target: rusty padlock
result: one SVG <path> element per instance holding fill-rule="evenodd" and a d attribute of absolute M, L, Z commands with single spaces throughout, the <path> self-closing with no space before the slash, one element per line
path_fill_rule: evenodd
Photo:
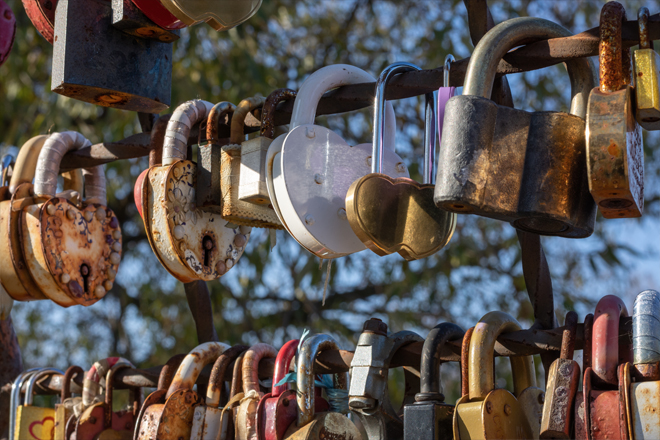
<path fill-rule="evenodd" d="M 16 408 L 16 418 L 14 436 L 14 440 L 37 439 L 52 440 L 54 436 L 54 422 L 55 410 L 52 408 L 33 406 L 34 388 L 37 381 L 49 375 L 56 374 L 64 374 L 59 370 L 51 368 L 41 368 L 29 377 L 26 390 L 24 403 Z"/>
<path fill-rule="evenodd" d="M 314 383 L 314 366 L 319 353 L 326 350 L 336 350 L 340 348 L 331 336 L 323 334 L 317 334 L 306 339 L 303 344 L 298 355 L 297 364 L 297 403 L 298 413 L 297 422 L 291 425 L 284 435 L 285 440 L 318 440 L 325 439 L 348 440 L 362 440 L 359 431 L 348 417 L 338 412 L 328 412 L 314 413 L 316 395 Z M 335 383 L 336 387 L 344 389 L 348 384 L 335 376 Z"/>
<path fill-rule="evenodd" d="M 221 428 L 221 399 L 225 389 L 225 374 L 230 364 L 250 347 L 242 345 L 236 345 L 222 353 L 214 363 L 206 392 L 206 397 L 205 404 L 196 407 L 193 418 L 190 440 L 215 440 Z"/>
<path fill-rule="evenodd" d="M 243 253 L 252 228 L 239 226 L 225 220 L 220 215 L 196 206 L 197 165 L 187 159 L 187 143 L 192 125 L 205 120 L 213 105 L 203 100 L 193 100 L 180 105 L 169 120 L 163 148 L 163 166 L 152 167 L 136 184 L 142 182 L 141 197 L 144 226 L 152 248 L 163 266 L 176 278 L 184 283 L 199 280 L 209 281 L 218 278 L 231 269 Z"/>
<path fill-rule="evenodd" d="M 420 377 L 421 381 L 420 392 L 415 395 L 415 403 L 406 405 L 404 409 L 404 440 L 441 440 L 453 437 L 453 421 L 455 406 L 445 402 L 440 376 L 440 369 L 441 365 L 440 354 L 447 342 L 463 339 L 465 332 L 457 325 L 445 322 L 440 324 L 430 331 L 423 345 L 422 352 Z"/>
<path fill-rule="evenodd" d="M 57 176 L 62 157 L 69 151 L 92 144 L 76 131 L 51 134 L 46 141 L 39 155 L 34 188 L 34 199 L 21 209 L 22 244 L 27 266 L 36 284 L 47 297 L 64 307 L 79 304 L 88 306 L 103 298 L 112 287 L 121 258 L 122 244 L 119 220 L 107 206 L 105 178 L 102 165 L 84 170 L 86 199 L 80 207 L 63 197 L 56 197 Z"/>
<path fill-rule="evenodd" d="M 15 163 L 15 158 L 8 154 L 3 156 L 0 165 L 2 168 L 1 172 L 0 191 L 0 203 L 11 199 L 11 194 L 9 191 L 9 182 Z M 0 320 L 6 320 L 10 315 L 11 310 L 13 306 L 13 299 L 7 292 L 0 282 Z M 3 225 L 0 223 L 0 231 L 2 230 Z M 0 219 L 3 217 L 0 213 Z M 0 233 L 0 238 L 2 234 Z"/>
<path fill-rule="evenodd" d="M 594 88 L 589 96 L 586 131 L 587 135 L 587 168 L 589 176 L 589 189 L 601 212 L 605 218 L 620 218 L 641 217 L 643 210 L 644 167 L 643 144 L 641 128 L 635 119 L 635 108 L 633 104 L 633 90 L 631 83 L 630 49 L 623 47 L 621 32 L 626 18 L 624 6 L 612 0 L 603 6 L 600 18 L 600 39 L 599 54 L 601 83 L 599 88 Z"/>
<path fill-rule="evenodd" d="M 571 36 L 570 32 L 562 26 L 541 18 L 521 17 L 505 21 L 492 28 L 478 43 L 468 65 L 463 95 L 450 98 L 445 109 L 434 199 L 438 206 L 450 212 L 479 215 L 510 222 L 517 228 L 543 235 L 554 235 L 577 238 L 591 236 L 595 225 L 596 207 L 588 192 L 585 158 L 585 120 L 587 95 L 596 84 L 594 64 L 587 57 L 566 62 L 570 79 L 572 95 L 570 114 L 562 112 L 530 112 L 497 105 L 489 99 L 499 62 L 506 53 L 521 42 Z"/>
<path fill-rule="evenodd" d="M 161 404 L 152 404 L 145 410 L 142 420 L 145 425 L 140 432 L 140 440 L 159 440 L 168 437 L 190 439 L 195 408 L 203 403 L 200 397 L 193 389 L 199 375 L 205 366 L 214 363 L 219 356 L 230 347 L 226 344 L 218 342 L 207 342 L 198 346 L 189 353 L 180 365 L 167 391 L 165 403 Z M 148 420 L 148 425 L 144 423 Z"/>
<path fill-rule="evenodd" d="M 462 397 L 457 404 L 454 419 L 454 435 L 456 440 L 481 439 L 538 439 L 543 401 L 543 391 L 537 388 L 532 356 L 519 356 L 510 358 L 513 375 L 514 394 L 504 389 L 496 389 L 494 377 L 494 349 L 496 340 L 499 335 L 521 329 L 520 324 L 511 316 L 503 312 L 495 311 L 483 316 L 472 333 L 469 348 L 469 364 L 467 370 L 469 377 L 469 388 L 467 396 Z"/>
<path fill-rule="evenodd" d="M 562 338 L 560 358 L 552 363 L 549 371 L 546 389 L 546 396 L 544 404 L 540 435 L 540 439 L 571 439 L 574 424 L 573 419 L 575 400 L 580 379 L 580 365 L 573 359 L 574 347 L 576 335 L 578 315 L 572 311 L 567 313 Z"/>
<path fill-rule="evenodd" d="M 16 19 L 11 9 L 4 0 L 0 0 L 0 66 L 6 61 L 13 46 L 16 29 Z"/>
<path fill-rule="evenodd" d="M 584 369 L 582 392 L 577 393 L 576 401 L 582 404 L 575 404 L 575 438 L 588 440 L 611 439 L 628 439 L 627 417 L 621 409 L 625 407 L 625 395 L 620 389 L 621 380 L 619 376 L 618 365 L 632 361 L 632 347 L 628 344 L 621 343 L 619 339 L 619 321 L 621 316 L 629 316 L 625 305 L 621 299 L 613 295 L 609 295 L 602 298 L 597 304 L 593 320 L 591 359 L 592 366 Z"/>
<path fill-rule="evenodd" d="M 22 0 L 23 5 L 27 15 L 37 30 L 49 43 L 53 44 L 54 31 L 55 11 L 59 0 Z"/>
<path fill-rule="evenodd" d="M 171 92 L 172 45 L 153 40 L 132 36 L 113 26 L 113 11 L 110 1 L 58 0 L 55 15 L 51 90 L 64 96 L 102 106 L 149 113 L 160 113 L 169 107 Z"/>
<path fill-rule="evenodd" d="M 60 403 L 55 405 L 54 432 L 54 440 L 68 440 L 71 433 L 67 431 L 67 426 L 73 426 L 68 423 L 70 418 L 75 417 L 73 409 L 76 400 L 81 398 L 72 398 L 71 391 L 70 392 L 71 383 L 77 375 L 82 378 L 84 376 L 84 372 L 82 368 L 78 366 L 71 366 L 66 371 L 63 378 L 62 387 L 60 398 Z"/>
<path fill-rule="evenodd" d="M 171 31 L 160 26 L 153 21 L 145 14 L 141 10 L 132 0 L 112 0 L 112 25 L 126 34 L 140 38 L 155 40 L 164 43 L 171 43 L 179 39 L 179 33 Z"/>
<path fill-rule="evenodd" d="M 219 440 L 233 440 L 235 437 L 235 425 L 234 421 L 236 417 L 237 409 L 244 396 L 243 391 L 242 368 L 245 351 L 238 356 L 234 363 L 234 367 L 232 373 L 232 378 L 230 386 L 229 400 L 224 406 L 220 415 L 220 430 L 216 438 Z"/>
<path fill-rule="evenodd" d="M 143 401 L 136 419 L 136 424 L 133 439 L 137 440 L 155 438 L 155 433 L 148 430 L 157 428 L 156 424 L 150 423 L 152 418 L 145 416 L 149 407 L 155 404 L 164 404 L 167 391 L 179 366 L 185 357 L 185 354 L 179 354 L 170 358 L 161 370 L 156 390 L 149 394 Z"/>

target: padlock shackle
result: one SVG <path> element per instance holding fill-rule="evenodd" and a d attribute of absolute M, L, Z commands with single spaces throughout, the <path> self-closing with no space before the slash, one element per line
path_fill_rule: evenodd
<path fill-rule="evenodd" d="M 462 328 L 455 324 L 447 322 L 444 322 L 433 328 L 429 333 L 424 342 L 422 350 L 420 372 L 420 392 L 415 397 L 416 402 L 431 401 L 444 401 L 443 391 L 440 376 L 441 360 L 440 356 L 443 348 L 448 342 L 463 339 L 465 332 Z"/>
<path fill-rule="evenodd" d="M 104 404 L 103 408 L 104 412 L 103 429 L 110 429 L 112 425 L 113 405 L 114 377 L 118 370 L 132 368 L 134 366 L 123 363 L 117 363 L 110 368 L 106 374 Z"/>
<path fill-rule="evenodd" d="M 213 104 L 207 101 L 196 99 L 185 102 L 177 107 L 168 122 L 167 128 L 163 145 L 162 166 L 168 166 L 179 160 L 185 160 L 187 156 L 188 140 L 193 126 L 198 123 L 206 120 L 208 114 L 213 107 Z"/>
<path fill-rule="evenodd" d="M 600 32 L 599 55 L 600 83 L 600 91 L 606 93 L 614 92 L 631 83 L 631 66 L 630 49 L 623 46 L 622 35 L 623 24 L 627 21 L 625 9 L 619 2 L 611 1 L 604 4 L 600 16 Z"/>
<path fill-rule="evenodd" d="M 542 40 L 572 36 L 571 32 L 560 25 L 544 19 L 528 17 L 518 17 L 500 23 L 487 32 L 475 47 L 467 68 L 464 85 L 463 95 L 474 95 L 490 99 L 498 64 L 503 57 L 511 49 L 520 45 Z M 585 119 L 589 94 L 597 84 L 594 65 L 589 58 L 581 58 L 566 62 L 571 84 L 571 102 L 570 113 Z"/>
<path fill-rule="evenodd" d="M 15 165 L 15 157 L 10 154 L 6 154 L 2 157 L 0 167 L 1 165 L 1 179 L 0 186 L 8 186 L 11 178 L 10 171 L 13 175 L 13 168 Z"/>
<path fill-rule="evenodd" d="M 314 367 L 316 358 L 320 352 L 327 350 L 339 350 L 337 342 L 331 336 L 324 334 L 317 334 L 306 339 L 299 351 L 297 361 L 297 400 L 298 410 L 297 427 L 303 427 L 312 421 L 314 417 L 315 400 L 314 381 L 315 377 L 314 372 Z"/>
<path fill-rule="evenodd" d="M 54 374 L 59 374 L 63 375 L 65 373 L 59 369 L 49 368 L 43 368 L 33 374 L 29 379 L 27 383 L 26 391 L 25 396 L 24 406 L 29 406 L 33 405 L 34 393 L 34 388 L 38 380 L 46 376 Z"/>
<path fill-rule="evenodd" d="M 649 9 L 643 6 L 639 8 L 638 13 L 639 42 L 639 49 L 652 49 L 651 41 L 649 35 L 648 22 L 650 14 Z"/>
<path fill-rule="evenodd" d="M 265 99 L 263 96 L 258 95 L 256 96 L 244 99 L 240 102 L 233 113 L 231 121 L 230 140 L 230 144 L 240 145 L 246 139 L 244 131 L 245 121 L 248 113 L 264 105 Z"/>
<path fill-rule="evenodd" d="M 461 370 L 461 397 L 468 396 L 469 394 L 469 351 L 471 339 L 474 331 L 475 327 L 470 327 L 465 333 L 461 346 L 461 358 L 460 362 Z"/>
<path fill-rule="evenodd" d="M 261 396 L 259 384 L 259 374 L 258 376 L 259 362 L 263 359 L 272 358 L 276 358 L 278 353 L 274 347 L 268 344 L 262 343 L 257 343 L 248 349 L 243 359 L 242 366 L 243 391 L 246 396 L 250 393 L 256 392 Z"/>
<path fill-rule="evenodd" d="M 114 366 L 118 364 L 128 365 L 132 368 L 134 368 L 131 362 L 126 359 L 119 357 L 109 357 L 95 362 L 85 376 L 83 381 L 82 398 L 82 404 L 83 408 L 86 408 L 94 403 L 95 398 L 100 394 L 102 389 L 101 384 L 101 379 L 105 377 L 108 371 Z"/>
<path fill-rule="evenodd" d="M 39 154 L 48 137 L 47 135 L 40 135 L 33 137 L 24 143 L 17 154 L 16 161 L 10 182 L 10 193 L 14 193 L 16 189 L 20 184 L 27 183 L 31 183 L 34 179 Z"/>
<path fill-rule="evenodd" d="M 215 104 L 209 112 L 206 125 L 206 141 L 212 144 L 216 144 L 220 142 L 219 133 L 219 128 L 220 122 L 226 115 L 230 115 L 228 120 L 231 125 L 232 116 L 236 108 L 235 104 L 226 101 Z"/>
<path fill-rule="evenodd" d="M 638 294 L 635 299 L 633 310 L 633 358 L 635 364 L 648 364 L 660 361 L 660 293 L 654 290 L 645 290 Z"/>
<path fill-rule="evenodd" d="M 157 384 L 157 390 L 162 390 L 166 391 L 169 387 L 178 368 L 184 359 L 187 354 L 178 354 L 169 358 L 165 365 L 164 364 L 159 374 L 159 378 Z"/>
<path fill-rule="evenodd" d="M 191 390 L 195 384 L 199 375 L 204 367 L 211 364 L 225 351 L 231 347 L 227 344 L 218 342 L 208 342 L 199 345 L 188 354 L 179 366 L 166 394 L 166 398 L 168 398 L 177 391 L 184 390 Z"/>
<path fill-rule="evenodd" d="M 560 354 L 560 358 L 571 360 L 573 359 L 575 342 L 576 338 L 578 317 L 577 313 L 573 311 L 569 311 L 566 315 L 564 325 L 565 329 L 563 330 Z"/>
<path fill-rule="evenodd" d="M 74 365 L 68 368 L 65 373 L 63 379 L 62 387 L 60 396 L 61 404 L 67 399 L 71 397 L 71 384 L 75 376 L 84 376 L 84 370 L 80 366 Z"/>
<path fill-rule="evenodd" d="M 296 98 L 297 92 L 291 89 L 286 88 L 282 88 L 274 91 L 267 97 L 262 109 L 262 116 L 260 132 L 260 136 L 270 139 L 274 139 L 276 128 L 274 118 L 275 111 L 279 103 Z"/>
<path fill-rule="evenodd" d="M 624 302 L 618 297 L 614 295 L 607 295 L 597 303 L 594 315 L 592 342 L 592 368 L 594 373 L 602 383 L 614 386 L 618 385 L 617 366 L 622 362 L 632 362 L 632 351 L 630 345 L 619 344 L 619 324 L 620 318 L 629 316 Z"/>
<path fill-rule="evenodd" d="M 230 389 L 230 399 L 238 394 L 243 392 L 243 385 L 242 372 L 243 360 L 247 351 L 240 354 L 234 363 L 234 367 L 232 373 L 232 379 Z"/>
<path fill-rule="evenodd" d="M 10 399 L 10 410 L 9 429 L 8 433 L 9 435 L 8 439 L 13 439 L 15 438 L 14 434 L 16 426 L 17 409 L 21 402 L 21 392 L 23 384 L 37 371 L 38 371 L 42 368 L 31 368 L 19 374 L 12 384 Z"/>
<path fill-rule="evenodd" d="M 300 339 L 295 339 L 289 341 L 282 346 L 278 352 L 275 362 L 271 392 L 271 398 L 279 397 L 284 392 L 289 389 L 289 384 L 284 384 L 279 386 L 275 385 L 280 382 L 289 372 L 290 366 L 293 359 L 295 358 L 298 345 L 299 345 Z"/>
<path fill-rule="evenodd" d="M 497 337 L 503 334 L 521 330 L 521 326 L 515 318 L 501 311 L 496 311 L 485 314 L 475 327 L 470 343 L 469 358 L 469 400 L 484 400 L 488 394 L 495 388 L 494 371 L 494 350 Z M 537 386 L 532 356 L 518 356 L 510 358 L 514 384 L 514 394 L 516 398 L 525 388 Z"/>
<path fill-rule="evenodd" d="M 235 345 L 223 352 L 216 360 L 213 366 L 209 380 L 206 393 L 206 398 L 205 402 L 207 407 L 218 408 L 220 404 L 226 371 L 230 364 L 236 360 L 241 354 L 246 352 L 250 347 L 243 345 Z"/>

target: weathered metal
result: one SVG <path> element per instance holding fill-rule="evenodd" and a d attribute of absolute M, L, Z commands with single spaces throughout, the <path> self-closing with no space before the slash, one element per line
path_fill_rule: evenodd
<path fill-rule="evenodd" d="M 586 190 L 586 174 L 584 170 L 584 118 L 588 93 L 596 83 L 594 66 L 588 58 L 567 63 L 572 92 L 571 114 L 559 112 L 528 112 L 497 105 L 490 100 L 496 64 L 508 50 L 522 41 L 569 35 L 568 30 L 547 20 L 523 17 L 509 20 L 496 26 L 481 40 L 474 53 L 466 78 L 464 94 L 450 99 L 446 105 L 439 161 L 443 166 L 438 168 L 434 198 L 439 207 L 458 213 L 471 213 L 511 222 L 517 228 L 543 235 L 557 235 L 571 237 L 586 237 L 593 232 L 596 210 L 592 199 Z"/>
<path fill-rule="evenodd" d="M 171 0 L 161 0 L 160 3 L 170 12 L 187 25 L 192 25 L 202 22 L 206 22 L 217 31 L 222 31 L 230 29 L 242 23 L 255 14 L 261 5 L 262 0 L 253 0 L 238 2 L 220 3 L 216 1 L 202 0 L 193 1 Z"/>
<path fill-rule="evenodd" d="M 649 38 L 648 19 L 649 21 L 649 10 L 645 7 L 641 7 L 638 12 L 639 39 L 640 37 L 639 49 L 634 52 L 633 58 L 634 74 L 635 104 L 636 104 L 635 115 L 637 121 L 644 129 L 652 131 L 660 129 L 660 79 L 659 75 L 660 65 L 660 57 L 653 47 L 653 43 Z"/>
<path fill-rule="evenodd" d="M 15 158 L 11 155 L 8 154 L 3 156 L 1 162 L 2 170 L 2 174 L 0 182 L 0 203 L 3 202 L 10 201 L 11 197 L 11 194 L 9 190 L 9 180 L 13 171 L 13 167 L 15 166 Z M 7 292 L 4 287 L 0 283 L 0 321 L 9 318 L 13 305 L 14 300 Z M 3 226 L 0 220 L 0 230 Z M 2 205 L 0 205 L 0 210 L 2 210 Z M 0 237 L 2 237 L 1 232 Z"/>
<path fill-rule="evenodd" d="M 413 64 L 400 62 L 388 66 L 378 78 L 375 103 L 373 143 L 371 162 L 371 173 L 357 179 L 349 187 L 346 196 L 346 216 L 355 235 L 371 250 L 378 255 L 383 256 L 396 252 L 409 261 L 427 257 L 437 252 L 448 244 L 455 230 L 457 215 L 435 207 L 433 199 L 434 186 L 430 175 L 425 175 L 422 184 L 405 177 L 393 177 L 383 173 L 384 144 L 388 142 L 393 143 L 394 139 L 384 140 L 385 133 L 386 103 L 384 99 L 384 92 L 391 77 L 398 73 L 421 69 Z M 432 170 L 437 148 L 437 137 L 431 127 L 435 127 L 434 94 L 430 93 L 425 95 L 426 103 L 426 126 L 424 138 L 425 170 Z"/>
<path fill-rule="evenodd" d="M 66 371 L 63 378 L 62 390 L 60 396 L 60 403 L 55 405 L 54 428 L 53 440 L 68 440 L 69 436 L 66 429 L 69 418 L 74 417 L 73 402 L 71 399 L 71 383 L 76 375 L 80 378 L 84 377 L 84 372 L 82 368 L 78 366 L 71 366 Z"/>
<path fill-rule="evenodd" d="M 198 280 L 188 283 L 184 283 L 184 289 L 189 307 L 195 324 L 198 341 L 198 345 L 207 342 L 219 341 L 213 320 L 213 310 L 210 296 L 210 292 L 205 281 Z"/>
<path fill-rule="evenodd" d="M 90 2 L 83 0 L 59 0 L 55 13 L 54 45 L 51 88 L 54 92 L 76 99 L 102 106 L 142 112 L 160 113 L 169 107 L 171 91 L 172 45 L 129 35 L 112 26 L 113 12 L 110 2 Z"/>
<path fill-rule="evenodd" d="M 28 17 L 30 19 L 37 30 L 49 43 L 53 44 L 55 12 L 58 2 L 58 0 L 22 0 L 22 2 Z"/>
<path fill-rule="evenodd" d="M 24 401 L 16 409 L 14 435 L 13 440 L 20 440 L 30 438 L 46 438 L 50 437 L 54 428 L 54 423 L 55 409 L 47 407 L 39 407 L 33 406 L 34 388 L 36 381 L 49 374 L 58 373 L 63 375 L 62 371 L 50 368 L 40 368 L 31 375 L 27 382 L 27 390 Z"/>
<path fill-rule="evenodd" d="M 592 90 L 589 96 L 586 131 L 586 148 L 589 189 L 601 212 L 605 218 L 621 218 L 640 217 L 643 211 L 644 201 L 643 193 L 644 185 L 644 158 L 641 128 L 635 119 L 635 111 L 630 73 L 630 50 L 623 47 L 621 33 L 622 26 L 626 19 L 625 9 L 620 3 L 614 1 L 604 4 L 601 13 L 601 40 L 599 52 L 601 85 Z"/>
<path fill-rule="evenodd" d="M 633 360 L 636 365 L 654 364 L 660 360 L 660 293 L 654 290 L 645 290 L 637 295 L 635 299 L 633 311 Z"/>
<path fill-rule="evenodd" d="M 16 29 L 16 19 L 11 9 L 4 0 L 0 1 L 0 66 L 6 61 L 13 46 Z"/>
<path fill-rule="evenodd" d="M 131 0 L 112 0 L 112 9 L 113 15 L 112 20 L 112 24 L 115 28 L 119 29 L 128 34 L 136 37 L 156 40 L 165 43 L 171 43 L 179 39 L 179 34 L 175 31 L 171 31 L 159 26 L 148 18 Z"/>
<path fill-rule="evenodd" d="M 404 408 L 404 431 L 403 440 L 440 440 L 452 438 L 453 432 L 454 405 L 446 403 L 440 377 L 440 369 L 441 365 L 440 350 L 448 340 L 464 340 L 465 332 L 455 324 L 445 322 L 440 324 L 430 331 L 424 342 L 422 353 L 420 377 L 421 381 L 420 390 L 415 397 L 415 403 L 407 404 Z"/>

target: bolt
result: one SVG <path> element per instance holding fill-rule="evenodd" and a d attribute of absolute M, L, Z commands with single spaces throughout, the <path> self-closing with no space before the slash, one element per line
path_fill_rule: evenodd
<path fill-rule="evenodd" d="M 113 251 L 118 252 L 119 252 L 122 250 L 122 246 L 120 242 L 116 241 L 112 244 L 112 246 L 111 247 Z"/>
<path fill-rule="evenodd" d="M 116 229 L 119 227 L 119 223 L 117 218 L 116 217 L 112 217 L 110 221 L 109 225 L 112 229 Z"/>
<path fill-rule="evenodd" d="M 504 407 L 504 411 L 505 415 L 509 416 L 511 413 L 511 408 L 509 404 L 505 404 Z M 490 411 L 489 412 L 490 414 Z"/>
<path fill-rule="evenodd" d="M 386 334 L 387 332 L 387 324 L 381 320 L 377 318 L 371 318 L 365 322 L 363 327 L 363 331 L 367 331 L 375 333 Z"/>
<path fill-rule="evenodd" d="M 89 268 L 86 264 L 82 264 L 80 268 L 81 275 L 84 277 L 88 275 L 89 273 Z"/>
<path fill-rule="evenodd" d="M 110 94 L 104 94 L 98 97 L 98 101 L 109 104 L 112 104 L 117 103 L 122 101 L 122 98 L 118 95 L 112 94 L 108 93 Z"/>
<path fill-rule="evenodd" d="M 406 172 L 406 168 L 404 164 L 402 162 L 398 162 L 400 163 L 397 163 L 395 168 L 396 168 L 397 173 L 399 173 L 401 174 Z"/>
<path fill-rule="evenodd" d="M 113 265 L 116 265 L 120 263 L 121 259 L 121 258 L 120 254 L 116 252 L 112 252 L 110 255 L 110 260 Z"/>
<path fill-rule="evenodd" d="M 69 290 L 74 297 L 79 298 L 83 297 L 84 292 L 83 289 L 77 281 L 73 280 L 71 280 L 68 284 L 68 286 Z"/>
<path fill-rule="evenodd" d="M 312 128 L 308 127 L 306 130 L 306 137 L 310 139 L 313 139 L 315 136 L 315 130 Z"/>
<path fill-rule="evenodd" d="M 116 276 L 116 272 L 112 267 L 108 268 L 106 273 L 109 280 L 114 280 Z"/>
<path fill-rule="evenodd" d="M 305 216 L 305 223 L 310 226 L 314 224 L 315 222 L 315 220 L 313 216 L 308 214 L 309 215 Z"/>
<path fill-rule="evenodd" d="M 244 247 L 245 246 L 247 242 L 247 238 L 246 236 L 241 234 L 237 234 L 234 239 L 234 245 L 240 248 Z"/>
<path fill-rule="evenodd" d="M 346 220 L 347 218 L 346 210 L 344 208 L 340 208 L 338 211 L 338 217 L 342 220 Z"/>
<path fill-rule="evenodd" d="M 106 294 L 107 293 L 105 288 L 103 286 L 99 285 L 95 288 L 94 293 L 95 297 L 99 298 L 103 298 Z"/>
<path fill-rule="evenodd" d="M 71 279 L 70 275 L 65 273 L 61 275 L 60 279 L 63 284 L 68 284 Z"/>
<path fill-rule="evenodd" d="M 289 399 L 283 399 L 282 402 L 283 406 L 288 407 L 289 405 Z"/>
<path fill-rule="evenodd" d="M 52 216 L 55 215 L 56 211 L 56 207 L 54 205 L 50 204 L 47 207 L 47 211 L 48 215 Z"/>
<path fill-rule="evenodd" d="M 94 212 L 90 210 L 87 210 L 83 212 L 83 215 L 85 219 L 87 222 L 91 222 L 92 221 L 94 216 Z"/>
<path fill-rule="evenodd" d="M 175 239 L 179 240 L 183 238 L 185 234 L 185 230 L 183 226 L 179 225 L 178 225 L 174 227 L 173 234 L 175 238 Z"/>
<path fill-rule="evenodd" d="M 223 261 L 219 261 L 216 265 L 216 270 L 219 275 L 223 275 L 227 272 L 227 268 L 225 262 Z"/>
<path fill-rule="evenodd" d="M 545 393 L 540 393 L 538 397 L 538 403 L 540 404 L 544 404 L 545 400 Z"/>
<path fill-rule="evenodd" d="M 377 404 L 376 400 L 372 398 L 366 397 L 352 397 L 349 402 L 349 407 L 356 409 L 364 409 L 375 408 Z"/>
<path fill-rule="evenodd" d="M 315 183 L 320 184 L 324 183 L 323 182 L 323 176 L 320 174 L 318 173 L 314 175 L 314 179 Z"/>
<path fill-rule="evenodd" d="M 487 403 L 486 401 L 486 410 L 488 414 L 491 414 L 492 412 L 492 402 L 488 401 Z"/>
<path fill-rule="evenodd" d="M 209 236 L 205 236 L 203 239 L 203 247 L 205 250 L 209 250 L 213 249 L 214 246 L 213 241 Z"/>
<path fill-rule="evenodd" d="M 113 286 L 113 282 L 109 280 L 106 280 L 103 285 L 106 290 L 109 291 L 111 290 Z"/>
<path fill-rule="evenodd" d="M 73 220 L 75 217 L 75 211 L 72 209 L 68 209 L 66 214 L 68 219 L 71 220 Z"/>
<path fill-rule="evenodd" d="M 116 240 L 117 240 L 121 239 L 122 235 L 120 230 L 114 230 L 112 233 L 112 237 Z"/>
<path fill-rule="evenodd" d="M 234 260 L 231 258 L 230 258 L 226 260 L 225 263 L 227 270 L 231 269 L 232 268 L 234 264 Z"/>
<path fill-rule="evenodd" d="M 105 208 L 102 207 L 96 210 L 96 216 L 99 221 L 102 221 L 106 219 L 107 215 Z"/>

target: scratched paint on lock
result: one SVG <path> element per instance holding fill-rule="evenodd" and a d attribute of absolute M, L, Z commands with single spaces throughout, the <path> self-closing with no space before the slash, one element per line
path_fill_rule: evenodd
<path fill-rule="evenodd" d="M 633 428 L 635 439 L 656 439 L 660 438 L 660 382 L 654 381 L 650 382 L 633 383 L 631 387 L 631 393 Z"/>

